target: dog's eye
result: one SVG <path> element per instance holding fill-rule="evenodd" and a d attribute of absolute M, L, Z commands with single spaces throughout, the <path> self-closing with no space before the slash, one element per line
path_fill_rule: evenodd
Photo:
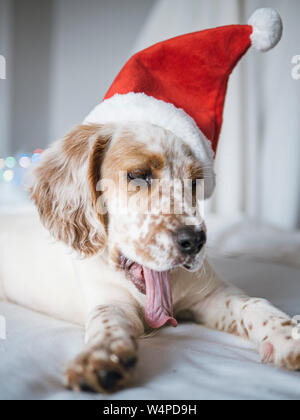
<path fill-rule="evenodd" d="M 147 182 L 149 185 L 151 182 L 151 173 L 147 172 L 141 172 L 138 171 L 134 172 L 129 172 L 127 176 L 128 176 L 128 180 L 133 181 L 138 181 L 143 180 Z"/>

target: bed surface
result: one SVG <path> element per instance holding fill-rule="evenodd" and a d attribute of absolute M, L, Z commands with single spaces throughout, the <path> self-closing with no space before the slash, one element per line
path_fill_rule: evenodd
<path fill-rule="evenodd" d="M 0 340 L 0 399 L 126 399 L 131 400 L 148 399 L 300 399 L 300 373 L 289 372 L 261 364 L 258 355 L 252 345 L 238 338 L 191 324 L 182 324 L 176 330 L 170 327 L 162 330 L 157 336 L 140 341 L 140 360 L 136 379 L 132 387 L 111 396 L 96 396 L 92 394 L 75 394 L 63 389 L 61 381 L 66 364 L 82 349 L 83 331 L 80 327 L 52 319 L 11 304 L 0 302 L 0 315 L 6 317 L 7 327 L 7 340 Z M 293 316 L 300 314 L 300 269 L 259 262 L 225 258 L 215 258 L 210 260 L 218 272 L 226 279 L 242 288 L 253 296 L 265 297 Z"/>

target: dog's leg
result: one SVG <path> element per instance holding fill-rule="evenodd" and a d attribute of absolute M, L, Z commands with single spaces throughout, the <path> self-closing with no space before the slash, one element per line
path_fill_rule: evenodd
<path fill-rule="evenodd" d="M 137 338 L 144 333 L 144 324 L 140 312 L 140 306 L 127 288 L 127 281 L 121 275 L 110 268 L 100 257 L 75 262 L 75 267 L 84 298 L 87 316 L 86 321 L 85 346 L 82 353 L 70 364 L 66 374 L 66 382 L 69 387 L 76 391 L 82 390 L 100 392 L 112 392 L 128 384 L 132 378 L 137 360 Z"/>
<path fill-rule="evenodd" d="M 234 334 L 250 340 L 257 345 L 264 363 L 271 363 L 277 366 L 287 368 L 291 370 L 296 370 L 300 369 L 300 342 L 295 335 L 297 329 L 289 316 L 277 309 L 264 299 L 250 298 L 234 287 L 227 284 L 218 278 L 207 263 L 205 269 L 206 282 L 209 288 L 201 297 L 199 302 L 194 306 L 194 313 L 196 320 L 211 328 Z"/>
<path fill-rule="evenodd" d="M 86 345 L 82 353 L 69 367 L 66 374 L 66 381 L 68 386 L 76 391 L 112 392 L 128 384 L 133 374 L 137 361 L 137 336 L 142 333 L 142 324 L 133 308 L 120 305 L 110 304 L 96 307 L 89 315 L 86 325 Z"/>

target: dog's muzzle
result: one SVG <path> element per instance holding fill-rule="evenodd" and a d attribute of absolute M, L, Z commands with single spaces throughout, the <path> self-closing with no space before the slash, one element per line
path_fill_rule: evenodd
<path fill-rule="evenodd" d="M 200 253 L 200 252 L 206 243 L 207 239 L 206 233 L 202 230 L 192 227 L 185 227 L 180 229 L 173 233 L 173 239 L 177 247 L 181 253 L 187 256 L 194 256 Z"/>

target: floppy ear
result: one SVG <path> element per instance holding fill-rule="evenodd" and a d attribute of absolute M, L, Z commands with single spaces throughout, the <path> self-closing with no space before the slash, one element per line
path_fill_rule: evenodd
<path fill-rule="evenodd" d="M 43 154 L 42 160 L 34 172 L 34 180 L 30 188 L 30 194 L 38 209 L 42 223 L 50 232 L 55 239 L 62 241 L 71 247 L 83 256 L 91 256 L 103 250 L 106 242 L 106 233 L 104 224 L 103 215 L 96 213 L 96 184 L 99 179 L 100 166 L 113 133 L 113 126 L 80 125 L 63 139 L 57 142 Z"/>

